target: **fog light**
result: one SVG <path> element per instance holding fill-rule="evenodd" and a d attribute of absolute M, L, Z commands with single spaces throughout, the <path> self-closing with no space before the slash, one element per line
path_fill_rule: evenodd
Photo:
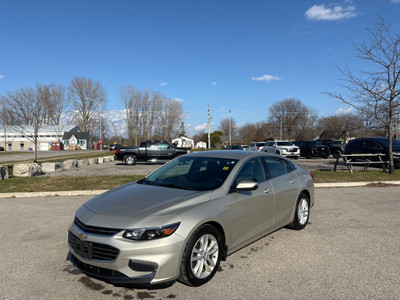
<path fill-rule="evenodd" d="M 129 262 L 129 266 L 133 271 L 144 272 L 150 272 L 155 273 L 158 269 L 158 265 L 155 263 L 146 261 L 136 260 L 130 260 Z"/>

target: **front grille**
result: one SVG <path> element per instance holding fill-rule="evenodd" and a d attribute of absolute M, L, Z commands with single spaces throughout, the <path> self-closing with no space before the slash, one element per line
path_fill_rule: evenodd
<path fill-rule="evenodd" d="M 118 249 L 108 245 L 97 243 L 82 240 L 70 232 L 68 234 L 68 242 L 71 247 L 75 253 L 87 259 L 97 260 L 102 261 L 114 261 L 117 257 L 120 251 Z"/>
<path fill-rule="evenodd" d="M 125 275 L 119 272 L 113 270 L 100 267 L 94 266 L 81 262 L 77 257 L 72 254 L 72 258 L 74 263 L 78 265 L 78 266 L 82 271 L 86 271 L 91 273 L 94 275 L 100 275 L 105 277 L 118 276 L 124 277 Z"/>
<path fill-rule="evenodd" d="M 84 232 L 89 233 L 104 235 L 109 236 L 116 234 L 124 229 L 109 228 L 101 227 L 86 225 L 79 220 L 76 216 L 74 222 L 76 226 L 83 230 Z"/>

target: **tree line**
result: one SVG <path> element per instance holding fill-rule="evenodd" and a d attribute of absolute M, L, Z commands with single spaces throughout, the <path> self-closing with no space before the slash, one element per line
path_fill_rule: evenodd
<path fill-rule="evenodd" d="M 38 139 L 38 133 L 42 127 L 50 125 L 62 134 L 66 125 L 74 124 L 79 126 L 82 131 L 88 132 L 94 142 L 101 136 L 106 137 L 107 132 L 113 132 L 118 135 L 115 122 L 107 118 L 106 106 L 108 101 L 105 87 L 99 81 L 84 77 L 74 77 L 68 87 L 61 84 L 46 84 L 38 83 L 33 87 L 23 87 L 13 91 L 7 91 L 4 95 L 0 95 L 0 124 L 5 128 L 9 127 L 17 131 L 37 145 Z M 124 113 L 121 113 L 120 120 L 128 130 L 128 143 L 138 145 L 141 141 L 154 137 L 170 140 L 178 130 L 184 116 L 182 105 L 178 100 L 170 99 L 158 92 L 147 89 L 143 90 L 137 89 L 132 86 L 125 86 L 120 88 L 120 101 L 124 106 Z M 34 132 L 24 132 L 22 125 L 30 125 Z M 35 150 L 35 159 L 37 158 Z"/>

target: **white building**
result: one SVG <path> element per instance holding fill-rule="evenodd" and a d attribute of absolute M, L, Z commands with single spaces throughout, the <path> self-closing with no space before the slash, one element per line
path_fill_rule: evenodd
<path fill-rule="evenodd" d="M 0 127 L 0 146 L 4 147 L 8 151 L 34 151 L 34 141 L 33 143 L 34 130 L 33 126 L 24 125 L 18 126 L 14 126 L 10 125 L 5 127 Z M 69 125 L 61 127 L 57 126 L 45 126 L 41 127 L 38 133 L 38 137 L 37 150 L 42 151 L 47 151 L 51 149 L 53 145 L 59 143 L 63 143 L 63 137 L 65 132 L 80 132 L 80 128 L 75 125 Z"/>
<path fill-rule="evenodd" d="M 194 146 L 194 140 L 183 136 L 182 137 L 172 140 L 172 144 L 176 144 L 178 146 L 176 147 L 193 148 Z"/>
<path fill-rule="evenodd" d="M 201 142 L 196 143 L 196 148 L 199 149 L 206 149 L 207 147 L 207 143 L 201 141 Z"/>

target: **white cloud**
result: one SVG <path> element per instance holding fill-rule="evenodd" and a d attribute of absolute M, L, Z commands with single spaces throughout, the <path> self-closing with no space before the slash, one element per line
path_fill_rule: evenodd
<path fill-rule="evenodd" d="M 198 131 L 202 131 L 208 128 L 208 124 L 207 123 L 203 123 L 205 124 L 198 125 L 194 127 L 194 130 Z"/>
<path fill-rule="evenodd" d="M 5 75 L 1 75 L 0 73 L 0 79 L 6 78 L 5 77 Z"/>
<path fill-rule="evenodd" d="M 392 3 L 400 3 L 400 0 L 391 0 Z"/>
<path fill-rule="evenodd" d="M 166 82 L 162 82 L 161 84 L 160 82 L 160 86 L 165 86 L 169 83 Z"/>
<path fill-rule="evenodd" d="M 171 100 L 174 100 L 178 102 L 184 102 L 184 99 L 178 98 L 174 98 Z"/>
<path fill-rule="evenodd" d="M 269 75 L 262 75 L 264 76 L 260 76 L 258 77 L 252 76 L 252 80 L 257 81 L 268 81 L 266 82 L 276 80 L 281 80 L 283 79 L 279 76 Z"/>
<path fill-rule="evenodd" d="M 336 110 L 336 114 L 344 114 L 351 113 L 353 109 L 353 107 L 351 106 L 347 106 L 349 107 L 338 108 L 340 109 Z"/>
<path fill-rule="evenodd" d="M 325 5 L 314 5 L 305 12 L 306 17 L 310 20 L 331 20 L 329 21 L 335 20 L 348 19 L 353 18 L 357 16 L 355 12 L 356 9 L 355 6 L 350 5 L 346 7 L 343 7 L 340 5 L 335 6 L 332 8 L 325 7 Z M 400 0 L 394 0 L 399 2 Z"/>
<path fill-rule="evenodd" d="M 211 83 L 212 86 L 216 86 L 217 83 L 215 81 Z"/>

